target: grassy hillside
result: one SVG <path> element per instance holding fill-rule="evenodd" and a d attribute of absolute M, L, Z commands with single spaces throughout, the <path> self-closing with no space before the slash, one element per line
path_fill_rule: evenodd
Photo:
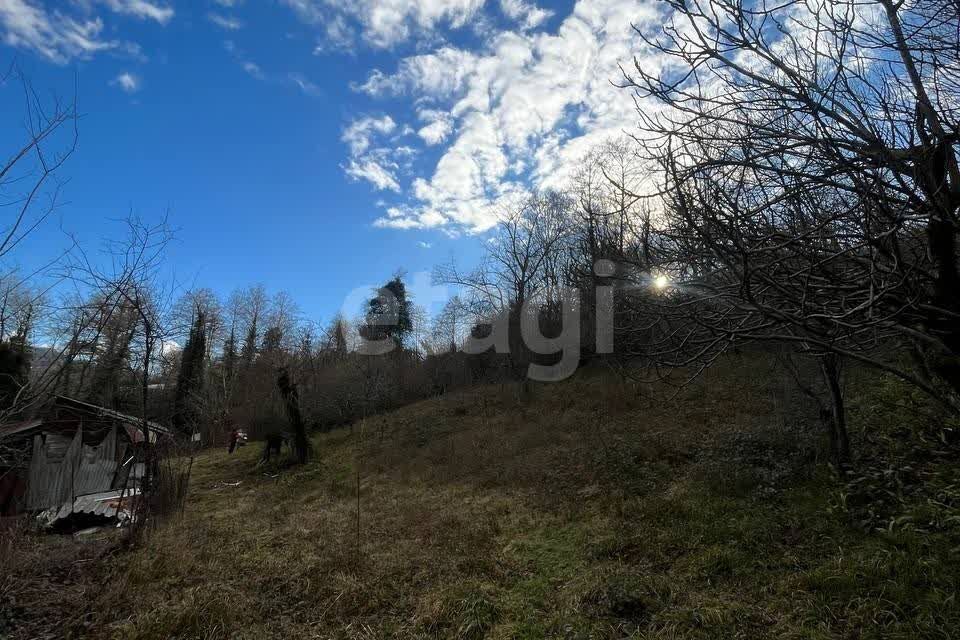
<path fill-rule="evenodd" d="M 960 637 L 960 609 L 954 602 L 959 580 L 957 537 L 947 528 L 896 526 L 883 533 L 858 528 L 850 496 L 817 458 L 822 449 L 813 408 L 793 391 L 787 375 L 750 359 L 732 359 L 671 399 L 669 387 L 635 387 L 596 370 L 559 385 L 537 386 L 525 397 L 515 385 L 484 387 L 443 396 L 315 439 L 316 461 L 304 467 L 254 468 L 261 447 L 255 442 L 231 456 L 220 450 L 204 453 L 196 462 L 190 498 L 184 517 L 157 530 L 145 547 L 131 553 L 110 552 L 110 540 L 88 542 L 64 565 L 62 555 L 74 542 L 51 539 L 23 543 L 4 589 L 16 593 L 13 637 L 73 634 L 125 638 L 937 638 Z M 861 450 L 871 445 L 866 433 L 917 419 L 918 410 L 879 378 L 856 381 L 849 391 L 853 429 Z"/>

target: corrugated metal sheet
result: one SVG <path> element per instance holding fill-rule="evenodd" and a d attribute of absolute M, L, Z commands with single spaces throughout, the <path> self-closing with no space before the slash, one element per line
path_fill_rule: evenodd
<path fill-rule="evenodd" d="M 62 457 L 51 453 L 48 442 L 58 449 L 59 445 L 56 439 L 44 438 L 40 435 L 34 437 L 33 455 L 28 474 L 27 508 L 31 510 L 47 508 L 71 500 L 75 494 L 73 489 L 74 473 L 79 461 L 82 444 L 82 430 L 78 429 Z"/>
<path fill-rule="evenodd" d="M 143 476 L 143 464 L 132 464 L 132 449 L 143 443 L 142 420 L 113 410 L 63 396 L 57 396 L 43 419 L 36 419 L 0 426 L 0 439 L 11 438 L 20 453 L 15 460 L 10 453 L 8 465 L 21 470 L 17 472 L 26 482 L 27 488 L 22 500 L 18 497 L 15 507 L 33 511 L 52 508 L 72 501 L 76 496 L 96 493 L 135 483 Z M 148 422 L 149 442 L 153 444 L 173 435 L 172 430 L 153 422 Z M 11 506 L 6 491 L 1 507 L 6 509 Z M 122 460 L 131 460 L 127 466 L 117 464 Z"/>
<path fill-rule="evenodd" d="M 96 446 L 83 445 L 79 464 L 76 469 L 74 477 L 74 495 L 80 495 L 105 491 L 111 489 L 117 469 L 117 430 L 114 426 L 101 443 Z"/>
<path fill-rule="evenodd" d="M 50 526 L 63 519 L 77 513 L 99 515 L 108 518 L 117 518 L 121 523 L 129 520 L 132 516 L 134 503 L 140 491 L 134 490 L 117 490 L 81 496 L 76 499 L 46 510 L 38 515 L 38 521 L 45 526 Z"/>
<path fill-rule="evenodd" d="M 49 461 L 54 462 L 61 462 L 65 457 L 70 447 L 74 440 L 74 435 L 54 433 L 50 433 L 44 435 L 45 452 Z"/>
<path fill-rule="evenodd" d="M 108 491 L 112 488 L 117 469 L 117 430 L 113 428 L 98 446 L 90 446 L 82 444 L 82 427 L 76 431 L 72 440 L 56 434 L 48 434 L 45 439 L 39 435 L 34 437 L 34 449 L 28 476 L 27 508 L 31 510 L 47 508 L 69 502 L 76 496 Z M 64 441 L 70 443 L 64 448 Z"/>

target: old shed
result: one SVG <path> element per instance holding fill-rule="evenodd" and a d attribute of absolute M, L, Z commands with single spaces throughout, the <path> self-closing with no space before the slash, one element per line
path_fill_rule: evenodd
<path fill-rule="evenodd" d="M 134 452 L 144 444 L 142 419 L 65 396 L 57 396 L 40 411 L 37 418 L 0 425 L 0 515 L 13 515 L 23 512 L 35 512 L 55 508 L 62 511 L 64 505 L 87 504 L 78 498 L 119 491 L 124 488 L 135 491 L 137 481 L 142 475 L 142 465 L 134 462 Z M 148 422 L 149 446 L 172 436 L 171 430 L 159 424 Z M 67 512 L 74 508 L 68 505 Z"/>

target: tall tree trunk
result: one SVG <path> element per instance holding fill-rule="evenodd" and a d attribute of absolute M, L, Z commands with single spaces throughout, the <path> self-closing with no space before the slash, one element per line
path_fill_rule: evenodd
<path fill-rule="evenodd" d="M 827 418 L 830 440 L 831 458 L 841 471 L 850 461 L 850 447 L 848 434 L 846 426 L 844 398 L 840 382 L 841 360 L 836 354 L 825 354 L 821 360 L 821 368 L 830 396 L 830 403 L 829 414 Z"/>
<path fill-rule="evenodd" d="M 303 464 L 309 459 L 310 446 L 305 427 L 299 407 L 299 395 L 296 385 L 292 383 L 286 370 L 282 370 L 278 377 L 277 384 L 285 403 L 287 414 L 294 431 L 294 447 L 299 464 Z"/>

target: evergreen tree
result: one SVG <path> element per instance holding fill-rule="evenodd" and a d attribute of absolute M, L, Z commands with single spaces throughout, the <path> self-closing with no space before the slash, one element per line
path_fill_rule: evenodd
<path fill-rule="evenodd" d="M 361 336 L 368 340 L 374 340 L 391 339 L 398 347 L 403 348 L 407 337 L 412 331 L 413 327 L 411 310 L 412 304 L 408 298 L 402 276 L 398 274 L 378 291 L 378 295 L 369 301 L 366 316 L 366 324 L 361 327 Z"/>
<path fill-rule="evenodd" d="M 224 343 L 223 352 L 223 366 L 225 379 L 231 380 L 235 372 L 238 359 L 237 344 L 234 330 L 232 328 Z"/>
<path fill-rule="evenodd" d="M 330 351 L 339 356 L 346 354 L 348 349 L 347 336 L 347 325 L 342 315 L 337 314 L 326 331 L 327 336 L 325 342 L 324 349 Z"/>
<path fill-rule="evenodd" d="M 245 339 L 241 351 L 241 359 L 245 367 L 250 367 L 255 359 L 257 352 L 257 341 L 258 333 L 257 318 L 254 316 L 250 321 Z"/>
<path fill-rule="evenodd" d="M 206 353 L 206 320 L 204 311 L 198 306 L 196 312 L 195 320 L 187 342 L 181 354 L 181 364 L 177 382 L 173 421 L 173 426 L 182 431 L 186 431 L 195 425 L 198 417 L 197 402 L 203 390 L 205 357 Z"/>
<path fill-rule="evenodd" d="M 269 328 L 265 331 L 262 343 L 262 352 L 267 353 L 275 353 L 280 351 L 282 347 L 283 337 L 283 332 L 281 328 L 277 326 L 274 326 Z"/>

